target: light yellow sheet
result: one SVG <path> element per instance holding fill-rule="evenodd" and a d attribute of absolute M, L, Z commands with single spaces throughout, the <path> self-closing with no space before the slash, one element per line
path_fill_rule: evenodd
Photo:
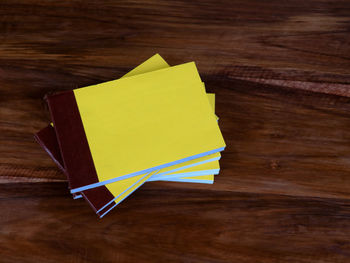
<path fill-rule="evenodd" d="M 97 90 L 96 85 L 74 90 L 74 92 L 97 173 L 100 183 L 122 176 L 136 173 L 150 168 L 155 169 L 162 165 L 226 146 L 209 103 L 207 96 L 202 87 L 202 83 L 195 65 L 192 61 L 181 65 L 100 84 Z M 120 113 L 115 111 L 116 106 Z"/>
<path fill-rule="evenodd" d="M 124 191 L 125 193 L 118 198 L 122 199 L 126 195 L 127 195 L 148 179 L 151 175 L 144 174 L 137 176 L 106 185 L 106 186 L 114 196 L 121 195 Z M 140 74 L 145 73 L 152 70 L 157 70 L 157 69 L 169 67 L 169 65 L 157 54 L 124 76 L 125 77 L 131 76 L 135 74 Z M 189 178 L 194 179 L 201 180 L 199 179 L 208 180 L 213 180 L 215 176 L 211 175 L 211 176 L 206 175 L 204 176 L 197 176 Z M 214 110 L 215 106 L 215 94 L 207 94 L 209 102 Z M 207 159 L 216 157 L 220 157 L 220 153 L 217 153 L 203 157 L 201 157 L 199 161 Z M 177 166 L 176 168 L 182 165 L 187 165 L 196 161 L 189 161 Z M 213 163 L 214 165 L 207 168 L 213 169 L 217 169 L 217 164 Z M 175 168 L 173 167 L 169 168 L 166 168 L 168 171 Z M 196 170 L 196 171 L 200 171 L 200 169 Z M 192 171 L 195 171 L 193 168 Z M 166 169 L 161 170 L 163 171 Z M 118 200 L 115 201 L 118 202 Z"/>

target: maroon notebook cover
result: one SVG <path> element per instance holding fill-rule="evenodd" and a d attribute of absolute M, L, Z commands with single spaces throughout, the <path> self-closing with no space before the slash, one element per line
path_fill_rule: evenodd
<path fill-rule="evenodd" d="M 67 91 L 52 95 L 46 97 L 51 116 L 53 122 L 56 135 L 65 170 L 71 189 L 74 189 L 99 182 L 88 143 L 79 111 L 73 91 Z"/>

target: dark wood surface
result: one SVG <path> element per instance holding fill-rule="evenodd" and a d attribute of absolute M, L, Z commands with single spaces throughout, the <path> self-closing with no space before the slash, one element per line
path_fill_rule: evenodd
<path fill-rule="evenodd" d="M 350 6 L 348 1 L 129 1 L 74 1 L 2 0 L 0 6 L 0 262 L 333 262 L 350 262 Z M 49 123 L 49 117 L 42 99 L 45 93 L 70 89 L 117 78 L 158 51 L 172 65 L 195 60 L 208 90 L 217 94 L 217 111 L 227 147 L 221 162 L 222 170 L 214 185 L 148 182 L 101 221 L 83 200 L 71 200 L 65 179 L 42 149 L 34 141 L 32 134 Z"/>

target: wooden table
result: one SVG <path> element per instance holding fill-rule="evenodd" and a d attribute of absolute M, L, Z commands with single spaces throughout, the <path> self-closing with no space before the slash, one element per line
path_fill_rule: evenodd
<path fill-rule="evenodd" d="M 77 1 L 1 0 L 0 5 L 0 257 L 1 262 L 277 262 L 350 262 L 350 85 L 350 3 L 344 0 L 277 1 L 206 1 Z M 71 200 L 64 176 L 41 148 L 34 142 L 33 133 L 46 125 L 50 120 L 42 98 L 47 93 L 70 89 L 115 79 L 158 51 L 172 65 L 195 60 L 209 92 L 217 93 L 217 111 L 227 147 L 221 162 L 222 170 L 214 185 L 153 182 L 146 184 L 100 221 L 83 200 Z"/>

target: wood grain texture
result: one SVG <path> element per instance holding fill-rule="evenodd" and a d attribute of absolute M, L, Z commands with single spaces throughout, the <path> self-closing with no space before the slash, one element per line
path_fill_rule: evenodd
<path fill-rule="evenodd" d="M 21 193 L 14 192 L 14 187 L 9 185 L 2 186 L 0 208 L 3 212 L 0 219 L 1 229 L 0 249 L 3 262 L 185 262 L 262 262 L 266 263 L 285 262 L 347 262 L 349 258 L 349 240 L 350 216 L 348 200 L 295 197 L 280 195 L 267 195 L 222 191 L 215 189 L 205 190 L 183 189 L 180 183 L 148 184 L 134 194 L 128 201 L 120 204 L 113 215 L 99 221 L 91 212 L 89 207 L 81 200 L 72 201 L 68 196 L 62 195 L 67 185 L 60 183 L 54 184 L 19 184 L 16 190 Z"/>
<path fill-rule="evenodd" d="M 0 6 L 0 262 L 333 262 L 350 262 L 350 143 L 350 4 L 346 0 L 274 1 L 207 1 L 77 1 L 2 0 Z M 221 162 L 222 170 L 214 185 L 167 183 L 148 183 L 102 220 L 98 220 L 85 202 L 71 200 L 64 177 L 46 154 L 34 141 L 33 134 L 50 121 L 42 98 L 47 93 L 79 87 L 117 78 L 158 51 L 171 65 L 195 60 L 209 92 L 217 93 L 217 111 L 227 147 Z"/>

